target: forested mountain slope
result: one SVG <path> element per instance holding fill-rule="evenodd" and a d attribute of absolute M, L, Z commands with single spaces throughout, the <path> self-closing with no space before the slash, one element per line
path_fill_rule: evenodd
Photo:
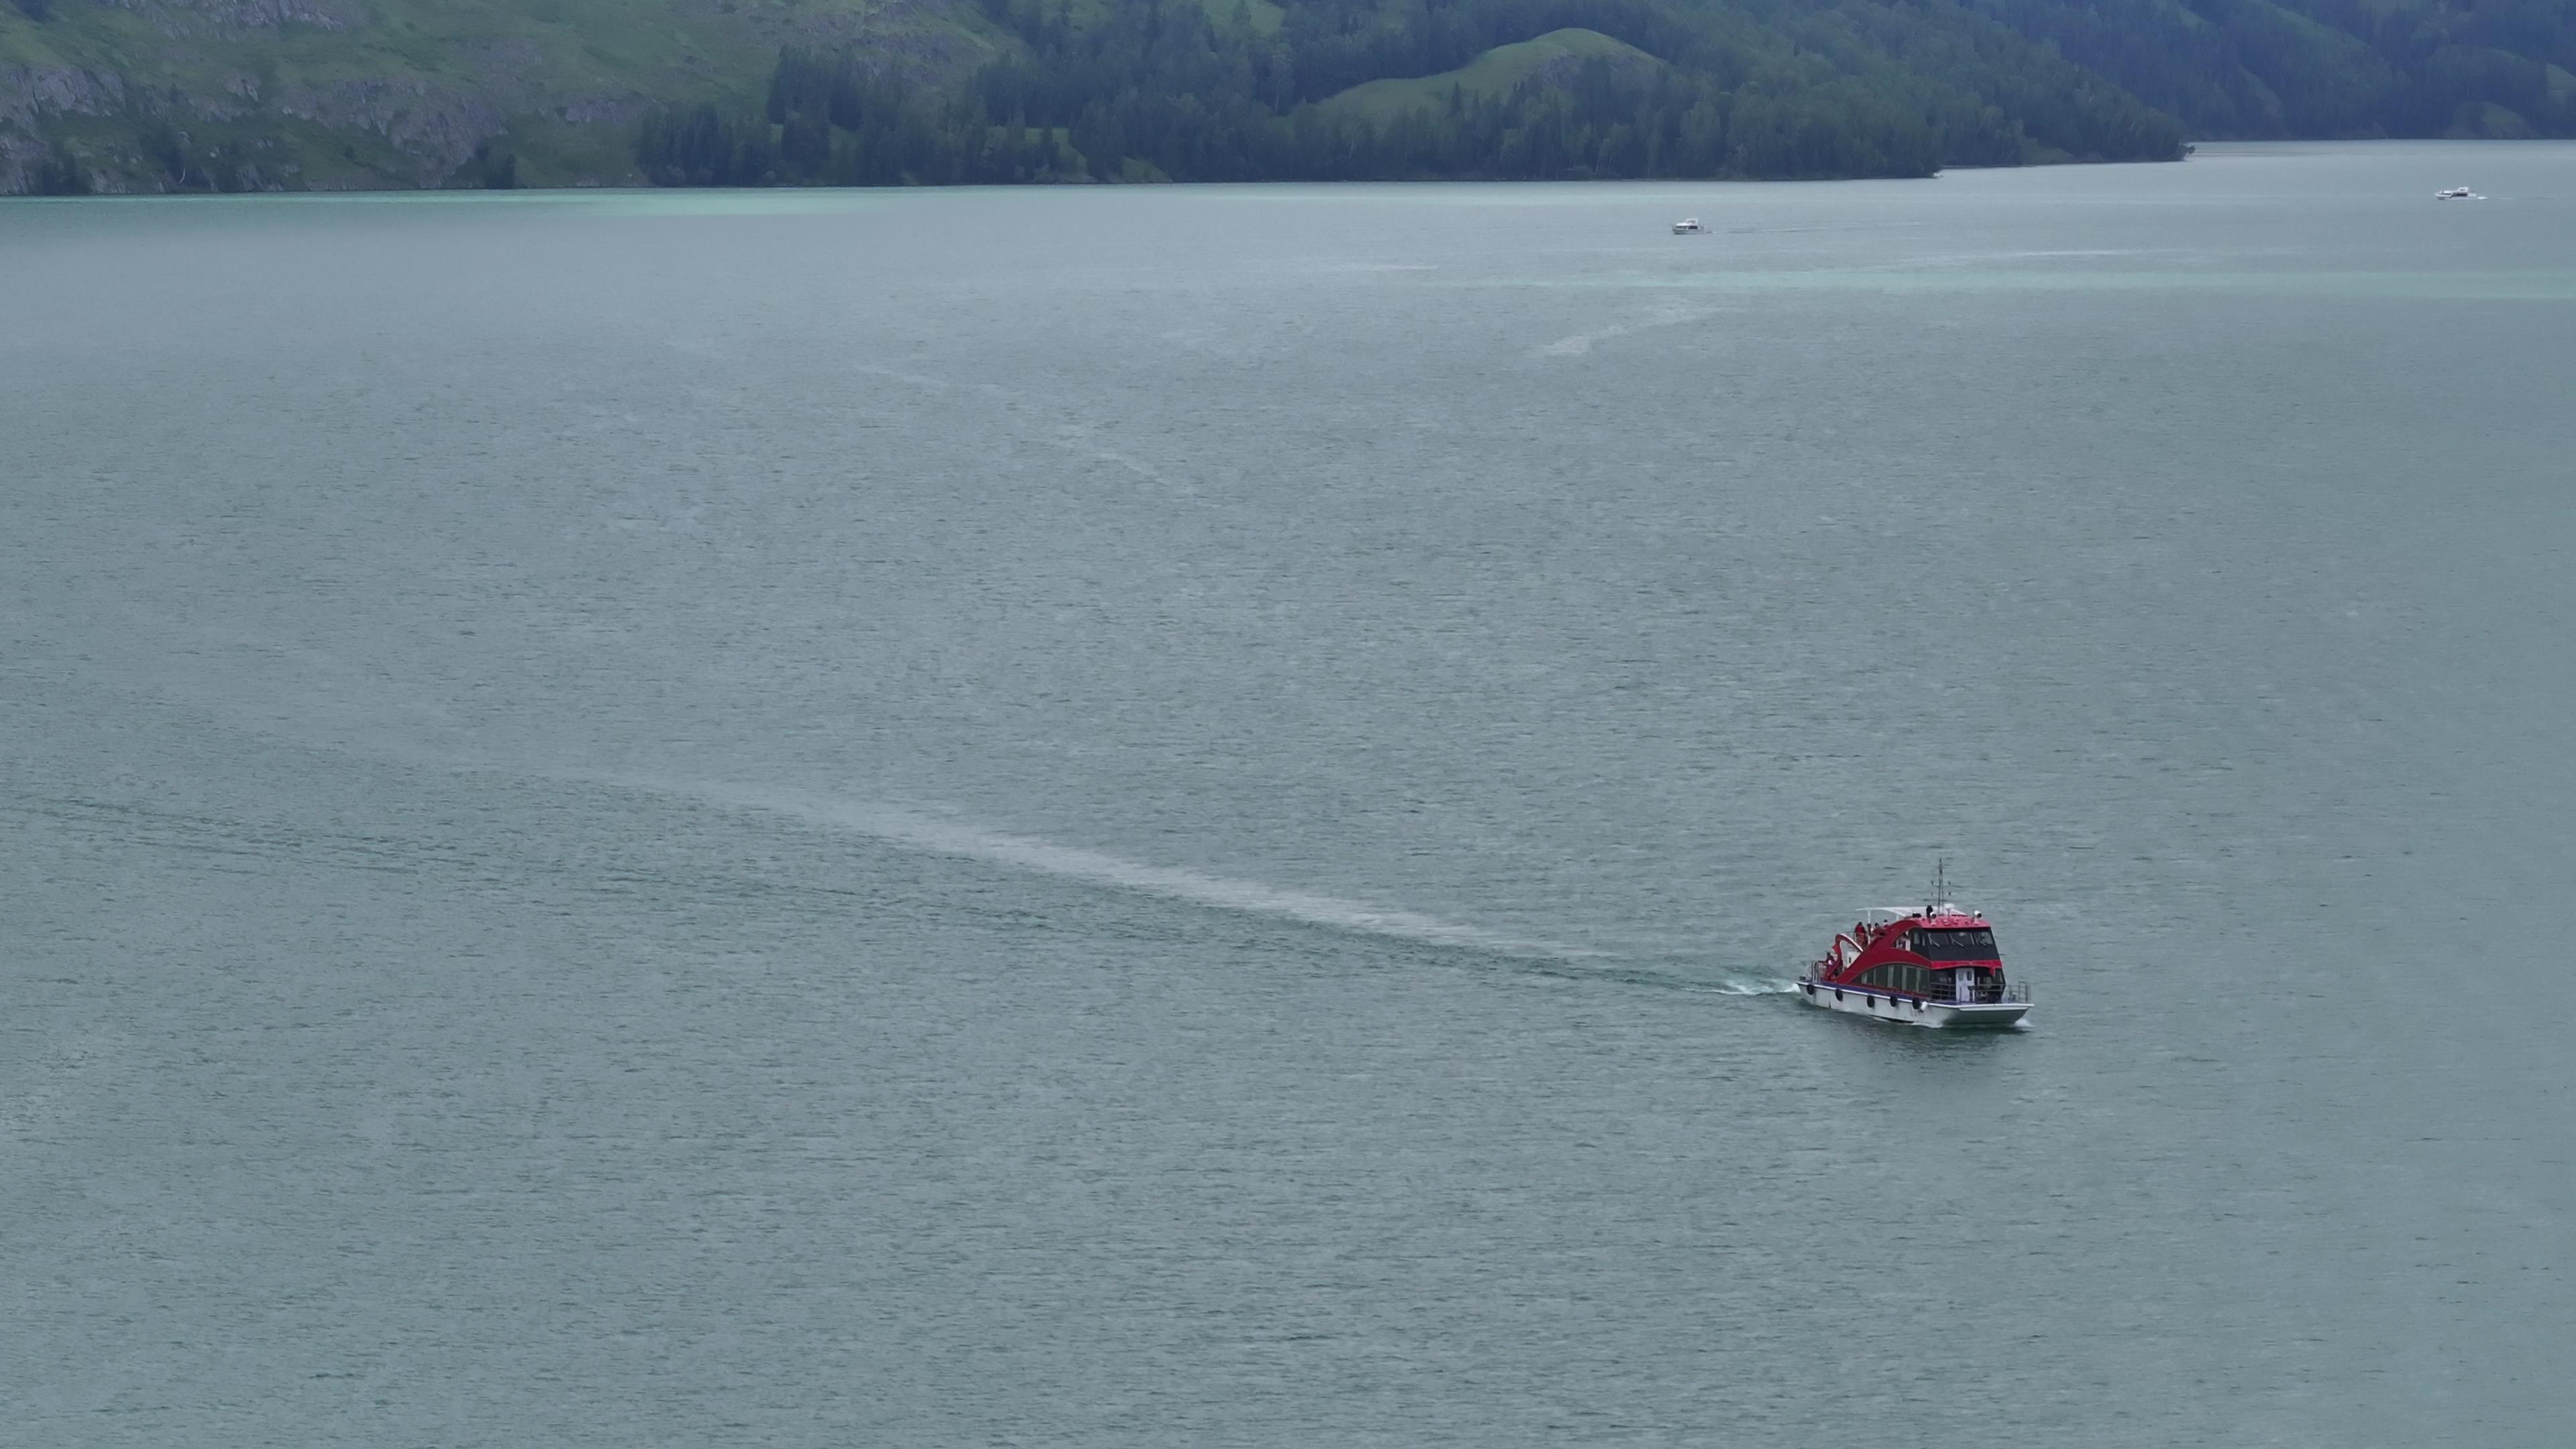
<path fill-rule="evenodd" d="M 2576 136 L 2576 0 L 2193 0 L 2122 0 L 2116 4 L 2067 0 L 1969 0 L 1975 6 L 2183 119 L 2194 134 L 2202 137 Z"/>
<path fill-rule="evenodd" d="M 702 102 L 756 109 L 782 45 L 864 52 L 889 72 L 966 75 L 1002 42 L 966 0 L 944 9 L 942 0 L 0 0 L 0 192 L 47 180 L 40 172 L 76 160 L 86 182 L 112 190 L 416 187 L 522 180 L 532 184 L 633 181 L 632 141 L 643 118 L 661 106 Z"/>
<path fill-rule="evenodd" d="M 0 191 L 598 184 L 889 184 L 973 181 L 1305 178 L 1924 175 L 1942 166 L 2176 157 L 2183 136 L 2576 134 L 2576 0 L 2491 0 L 2469 9 L 2423 0 L 1296 0 L 0 0 Z"/>
<path fill-rule="evenodd" d="M 1083 178 L 1150 180 L 1489 178 L 1923 176 L 1946 164 L 2010 164 L 2059 159 L 2171 159 L 2181 154 L 2180 124 L 1996 21 L 1944 0 L 1807 2 L 1763 20 L 1739 8 L 1661 0 L 1297 0 L 1258 13 L 1242 2 L 1219 14 L 1193 0 L 1122 0 L 1084 15 L 1055 0 L 992 0 L 986 15 L 1011 45 L 958 86 L 923 87 L 885 78 L 865 53 L 782 55 L 765 115 L 729 116 L 710 106 L 650 122 L 637 155 L 650 179 L 666 184 L 961 182 Z"/>

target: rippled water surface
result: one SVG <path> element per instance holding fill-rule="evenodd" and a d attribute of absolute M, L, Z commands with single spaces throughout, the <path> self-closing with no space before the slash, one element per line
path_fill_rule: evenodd
<path fill-rule="evenodd" d="M 2511 1445 L 2567 1442 L 2576 1194 L 2559 917 L 2572 901 L 2576 146 L 2210 147 L 2182 166 L 1959 173 L 1920 183 L 274 198 L 0 203 L 0 1374 L 28 1443 L 120 1445 Z M 2029 1030 L 1943 1037 L 1810 1011 L 1783 984 L 1860 907 L 1918 898 L 1941 856 L 2041 995 Z"/>

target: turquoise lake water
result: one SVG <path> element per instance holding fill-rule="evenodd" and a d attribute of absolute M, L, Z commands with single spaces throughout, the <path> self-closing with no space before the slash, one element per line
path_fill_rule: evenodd
<path fill-rule="evenodd" d="M 277 197 L 0 202 L 0 1371 L 24 1442 L 73 1445 L 2544 1445 L 2576 1433 L 2569 973 L 2548 949 L 2574 882 L 2576 144 L 2208 146 L 2182 165 L 1953 173 L 1929 182 Z M 1807 1009 L 1785 984 L 1862 907 L 1920 899 L 1940 859 L 2040 1002 L 2014 1034 L 1913 1033 Z"/>

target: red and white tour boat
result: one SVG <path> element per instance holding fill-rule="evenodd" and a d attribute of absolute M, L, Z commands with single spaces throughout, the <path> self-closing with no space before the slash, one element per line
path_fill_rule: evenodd
<path fill-rule="evenodd" d="M 1991 925 L 1980 912 L 1967 912 L 1938 898 L 1919 910 L 1883 908 L 1865 912 L 1861 921 L 1836 935 L 1826 956 L 1815 962 L 1797 984 L 1806 1001 L 1829 1009 L 1930 1027 L 2011 1026 L 2021 1021 L 2032 1005 L 2026 986 L 2006 979 Z"/>

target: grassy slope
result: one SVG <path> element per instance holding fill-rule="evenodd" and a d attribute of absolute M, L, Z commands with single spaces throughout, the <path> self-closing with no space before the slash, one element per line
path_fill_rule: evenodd
<path fill-rule="evenodd" d="M 438 185 L 467 164 L 478 144 L 499 143 L 517 154 L 525 184 L 619 183 L 633 179 L 628 147 L 635 120 L 652 104 L 707 100 L 756 104 L 780 44 L 859 42 L 897 68 L 944 75 L 974 64 L 995 44 L 971 4 L 935 0 L 128 0 L 130 10 L 96 0 L 56 0 L 44 23 L 0 3 L 0 128 L 24 155 L 31 132 L 70 142 L 108 187 L 158 190 L 161 170 L 143 154 L 143 137 L 164 118 L 199 156 L 229 145 L 263 183 L 320 187 Z"/>
<path fill-rule="evenodd" d="M 1656 58 L 1628 44 L 1590 30 L 1561 28 L 1528 41 L 1488 49 L 1462 68 L 1432 76 L 1374 81 L 1350 88 L 1318 103 L 1321 108 L 1364 117 L 1382 123 L 1408 111 L 1445 107 L 1453 87 L 1472 97 L 1501 98 L 1532 76 L 1570 70 L 1595 56 L 1622 68 L 1652 68 L 1662 64 Z"/>

